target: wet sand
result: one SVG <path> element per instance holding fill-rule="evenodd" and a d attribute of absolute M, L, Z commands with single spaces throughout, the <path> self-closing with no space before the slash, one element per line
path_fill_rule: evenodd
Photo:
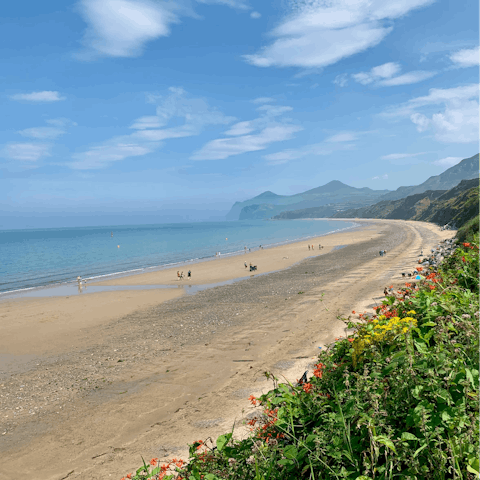
<path fill-rule="evenodd" d="M 70 478 L 93 479 L 118 478 L 138 467 L 144 458 L 184 455 L 187 442 L 228 431 L 236 419 L 238 434 L 242 434 L 242 419 L 251 412 L 247 397 L 272 387 L 262 376 L 262 371 L 271 370 L 295 381 L 308 366 L 318 349 L 344 333 L 345 324 L 336 318 L 381 302 L 383 287 L 393 281 L 402 282 L 400 272 L 413 268 L 421 248 L 428 249 L 442 239 L 452 237 L 455 232 L 442 232 L 434 225 L 415 222 L 369 221 L 363 230 L 336 234 L 307 242 L 327 246 L 324 250 L 308 251 L 306 242 L 194 265 L 192 283 L 216 283 L 245 276 L 243 260 L 259 265 L 259 273 L 274 272 L 202 291 L 194 295 L 182 295 L 182 289 L 106 292 L 70 297 L 8 300 L 0 303 L 0 371 L 0 478 L 10 478 L 20 463 L 23 474 L 38 479 L 61 479 L 71 472 Z M 175 269 L 114 280 L 115 285 L 177 284 Z M 389 251 L 386 257 L 377 256 L 380 248 Z M 348 245 L 339 250 L 332 250 L 336 245 Z"/>

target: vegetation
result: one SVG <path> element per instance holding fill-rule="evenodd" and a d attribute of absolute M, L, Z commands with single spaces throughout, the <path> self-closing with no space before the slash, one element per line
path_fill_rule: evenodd
<path fill-rule="evenodd" d="M 479 321 L 478 280 L 479 258 L 477 233 L 445 260 L 437 272 L 430 272 L 419 287 L 406 283 L 404 288 L 394 292 L 371 314 L 360 314 L 357 323 L 345 318 L 354 333 L 345 339 L 338 340 L 319 356 L 312 378 L 299 385 L 284 383 L 267 373 L 274 383 L 274 388 L 261 398 L 249 398 L 260 409 L 257 417 L 249 421 L 251 433 L 248 439 L 235 440 L 232 432 L 220 436 L 215 444 L 199 441 L 190 445 L 190 461 L 185 465 L 176 460 L 167 465 L 156 466 L 157 459 L 126 477 L 140 479 L 237 480 L 344 479 L 368 480 L 405 479 L 473 479 L 479 476 L 478 450 L 479 446 L 478 414 L 479 404 Z"/>
<path fill-rule="evenodd" d="M 474 235 L 479 233 L 479 218 L 477 214 L 476 216 L 467 222 L 458 230 L 457 234 L 457 238 L 459 242 L 466 242 L 468 238 L 472 238 Z"/>

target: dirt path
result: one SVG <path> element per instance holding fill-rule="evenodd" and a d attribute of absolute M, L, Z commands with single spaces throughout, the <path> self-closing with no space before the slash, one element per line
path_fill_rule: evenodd
<path fill-rule="evenodd" d="M 5 379 L 0 386 L 1 412 L 0 435 L 0 478 L 11 478 L 21 465 L 22 474 L 40 480 L 59 480 L 71 472 L 70 478 L 93 479 L 118 478 L 138 467 L 142 457 L 185 456 L 187 442 L 229 431 L 236 420 L 237 434 L 242 435 L 242 419 L 252 411 L 247 396 L 272 388 L 262 375 L 266 369 L 295 381 L 309 366 L 321 347 L 344 334 L 345 324 L 336 317 L 381 301 L 383 287 L 392 281 L 401 282 L 400 272 L 411 270 L 422 247 L 426 249 L 453 235 L 429 224 L 386 221 L 369 226 L 371 239 L 302 262 L 286 270 L 215 288 L 138 310 L 108 323 L 92 327 L 90 335 L 98 341 L 59 356 L 46 358 L 39 365 Z M 387 257 L 377 257 L 380 248 L 388 251 Z"/>

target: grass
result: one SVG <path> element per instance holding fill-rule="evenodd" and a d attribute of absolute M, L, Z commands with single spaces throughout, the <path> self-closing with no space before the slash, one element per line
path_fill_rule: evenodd
<path fill-rule="evenodd" d="M 198 441 L 190 445 L 190 458 L 187 464 L 175 460 L 166 465 L 146 464 L 128 478 L 143 479 L 234 480 L 353 479 L 357 480 L 418 479 L 473 479 L 479 476 L 478 450 L 479 446 L 478 413 L 479 407 L 478 236 L 476 232 L 445 261 L 437 272 L 431 272 L 419 288 L 408 284 L 390 296 L 370 315 L 363 314 L 345 320 L 355 332 L 349 338 L 337 341 L 319 355 L 312 378 L 301 385 L 280 382 L 272 375 L 266 374 L 273 382 L 273 390 L 259 398 L 250 397 L 251 402 L 258 407 L 258 417 L 248 421 L 251 433 L 248 439 L 234 440 L 233 431 L 220 436 L 215 443 Z"/>

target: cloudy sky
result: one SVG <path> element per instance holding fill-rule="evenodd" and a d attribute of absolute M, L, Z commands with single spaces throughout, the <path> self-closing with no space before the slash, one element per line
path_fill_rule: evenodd
<path fill-rule="evenodd" d="M 148 220 L 195 219 L 224 215 L 234 201 L 247 199 L 268 189 L 280 194 L 294 194 L 338 179 L 352 186 L 390 189 L 419 183 L 478 152 L 478 96 L 479 92 L 478 3 L 447 0 L 174 0 L 53 0 L 37 1 L 23 0 L 3 5 L 0 32 L 1 57 L 0 200 L 0 223 L 6 228 L 12 225 L 8 218 L 79 217 L 78 224 L 92 224 L 95 219 L 144 217 Z"/>

